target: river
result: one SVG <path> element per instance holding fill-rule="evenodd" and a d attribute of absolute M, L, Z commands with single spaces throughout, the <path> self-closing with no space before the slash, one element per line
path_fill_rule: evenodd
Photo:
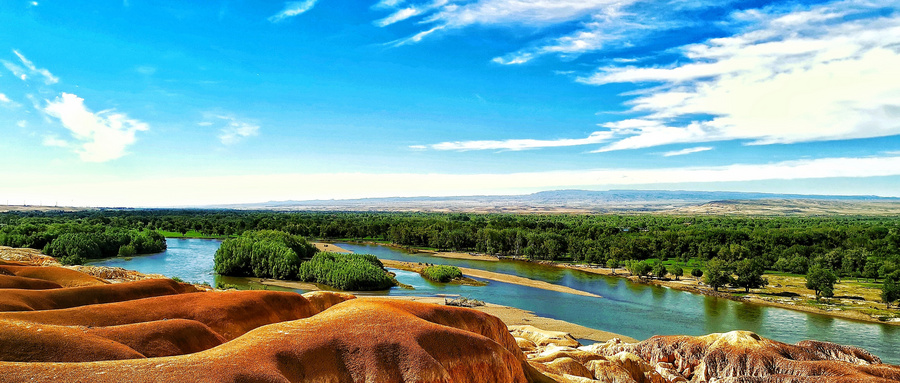
<path fill-rule="evenodd" d="M 414 286 L 415 290 L 396 288 L 384 291 L 362 293 L 358 295 L 420 295 L 455 294 L 530 311 L 540 315 L 642 339 L 655 335 L 698 335 L 735 330 L 749 330 L 768 338 L 790 343 L 808 339 L 822 340 L 863 347 L 889 363 L 900 365 L 900 327 L 856 321 L 699 295 L 667 288 L 633 283 L 623 278 L 610 277 L 568 269 L 517 261 L 492 262 L 441 258 L 419 253 L 413 254 L 384 246 L 340 243 L 341 247 L 359 253 L 373 254 L 383 259 L 453 265 L 515 275 L 562 285 L 596 294 L 603 298 L 586 297 L 493 281 L 482 287 L 440 284 L 424 280 L 416 273 L 394 270 L 400 282 Z M 235 284 L 236 279 L 217 276 L 213 273 L 213 255 L 221 242 L 214 240 L 186 239 L 167 239 L 168 249 L 165 253 L 127 258 L 115 258 L 92 263 L 93 265 L 116 266 L 148 273 L 176 276 L 187 281 L 214 285 L 218 281 Z"/>

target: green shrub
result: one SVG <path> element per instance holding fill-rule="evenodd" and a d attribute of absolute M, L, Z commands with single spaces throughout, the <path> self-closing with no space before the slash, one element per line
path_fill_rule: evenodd
<path fill-rule="evenodd" d="M 370 290 L 384 290 L 397 284 L 384 269 L 382 264 L 374 255 L 364 254 L 325 253 L 317 253 L 312 259 L 300 265 L 297 275 L 298 279 L 302 281 L 320 283 L 343 290 L 355 291 Z"/>
<path fill-rule="evenodd" d="M 135 248 L 133 246 L 129 245 L 124 245 L 119 248 L 118 252 L 118 256 L 121 257 L 128 257 L 132 256 L 136 254 Z"/>
<path fill-rule="evenodd" d="M 454 279 L 463 277 L 463 275 L 459 268 L 455 266 L 439 265 L 429 266 L 421 270 L 421 275 L 427 279 L 436 282 L 447 283 Z"/>

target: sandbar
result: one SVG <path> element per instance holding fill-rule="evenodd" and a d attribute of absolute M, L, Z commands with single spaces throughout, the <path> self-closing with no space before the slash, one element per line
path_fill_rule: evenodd
<path fill-rule="evenodd" d="M 465 276 L 486 279 L 536 288 L 552 291 L 591 297 L 601 298 L 601 296 L 583 291 L 564 286 L 557 285 L 550 283 L 517 276 L 481 270 L 460 267 L 460 269 Z M 387 267 L 417 272 L 421 267 L 419 264 L 415 263 L 381 259 L 381 262 Z"/>

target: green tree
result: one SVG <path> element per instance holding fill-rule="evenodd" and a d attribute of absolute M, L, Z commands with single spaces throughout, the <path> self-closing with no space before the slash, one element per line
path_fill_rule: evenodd
<path fill-rule="evenodd" d="M 879 259 L 873 257 L 869 257 L 866 261 L 863 271 L 863 277 L 867 279 L 872 279 L 875 283 L 877 280 L 880 277 L 879 270 L 882 266 L 883 261 Z"/>
<path fill-rule="evenodd" d="M 630 260 L 626 262 L 626 268 L 632 275 L 637 276 L 641 279 L 643 279 L 652 271 L 652 267 L 650 265 L 643 261 Z"/>
<path fill-rule="evenodd" d="M 817 300 L 821 297 L 834 297 L 834 285 L 836 281 L 836 277 L 832 271 L 820 267 L 814 264 L 810 269 L 806 277 L 806 287 L 809 289 L 814 290 Z"/>
<path fill-rule="evenodd" d="M 691 270 L 691 275 L 696 278 L 701 278 L 704 274 L 703 270 L 698 267 Z"/>
<path fill-rule="evenodd" d="M 882 286 L 882 290 L 881 297 L 887 308 L 890 308 L 891 303 L 900 299 L 900 271 L 895 271 L 895 272 L 885 277 Z"/>
<path fill-rule="evenodd" d="M 676 281 L 684 274 L 684 270 L 678 265 L 675 265 L 669 269 L 668 272 L 674 276 Z"/>
<path fill-rule="evenodd" d="M 664 264 L 658 261 L 652 265 L 652 274 L 658 279 L 663 279 L 668 272 L 668 271 Z"/>
<path fill-rule="evenodd" d="M 735 285 L 742 288 L 745 288 L 745 292 L 749 292 L 750 288 L 758 288 L 763 287 L 768 284 L 768 280 L 762 277 L 764 269 L 760 261 L 748 259 L 745 259 L 736 263 L 735 272 L 737 277 L 734 281 Z"/>
<path fill-rule="evenodd" d="M 613 273 L 615 273 L 615 269 L 619 267 L 619 263 L 617 259 L 613 258 L 609 258 L 606 263 L 606 265 L 607 267 L 612 269 Z"/>
<path fill-rule="evenodd" d="M 717 292 L 718 288 L 733 283 L 730 271 L 727 264 L 723 261 L 718 259 L 712 259 L 707 264 L 707 271 L 705 275 L 705 283 L 710 286 Z"/>

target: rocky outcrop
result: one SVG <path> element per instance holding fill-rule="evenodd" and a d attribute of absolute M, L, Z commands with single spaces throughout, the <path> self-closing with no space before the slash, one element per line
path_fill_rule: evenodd
<path fill-rule="evenodd" d="M 696 337 L 684 336 L 658 336 L 639 343 L 625 344 L 616 339 L 600 344 L 576 348 L 555 346 L 539 348 L 527 354 L 530 362 L 543 364 L 541 369 L 559 381 L 580 383 L 590 381 L 625 383 L 703 382 L 766 383 L 791 382 L 862 382 L 883 383 L 900 381 L 900 367 L 882 364 L 878 358 L 862 349 L 825 342 L 807 341 L 792 345 L 763 338 L 756 334 L 744 331 L 733 332 Z M 581 363 L 593 376 L 589 376 L 572 365 L 572 360 Z"/>

